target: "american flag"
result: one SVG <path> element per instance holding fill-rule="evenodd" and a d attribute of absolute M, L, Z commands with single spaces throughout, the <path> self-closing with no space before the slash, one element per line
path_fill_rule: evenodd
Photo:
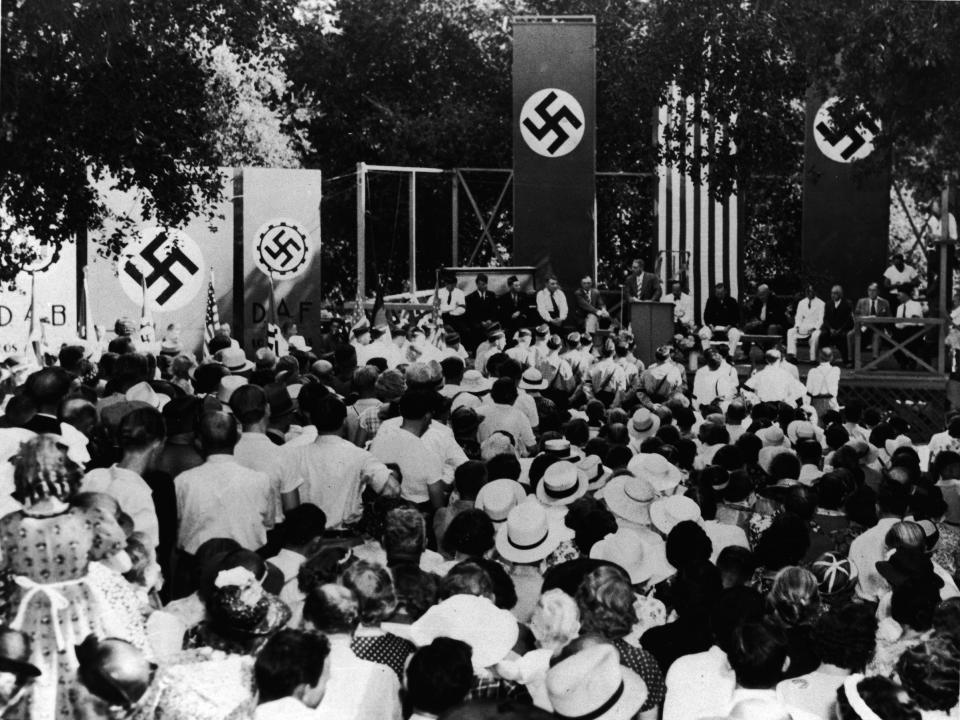
<path fill-rule="evenodd" d="M 204 347 L 204 355 L 207 356 L 208 352 L 207 348 L 214 336 L 216 331 L 220 329 L 220 321 L 218 307 L 214 287 L 214 272 L 211 267 L 210 272 L 207 295 L 205 316 Z"/>
<path fill-rule="evenodd" d="M 692 295 L 696 322 L 700 322 L 704 306 L 716 283 L 725 282 L 730 297 L 738 298 L 741 284 L 742 251 L 737 197 L 734 193 L 723 201 L 717 201 L 711 196 L 707 165 L 689 161 L 686 168 L 661 164 L 658 168 L 658 191 L 657 210 L 658 232 L 658 260 L 662 260 L 661 275 L 665 294 L 670 291 L 666 283 L 675 276 L 685 278 L 684 291 Z M 661 146 L 665 142 L 664 129 L 667 124 L 684 123 L 686 128 L 685 158 L 699 158 L 704 147 L 713 148 L 716 143 L 727 143 L 731 153 L 736 151 L 724 136 L 723 128 L 703 111 L 694 96 L 681 103 L 678 89 L 672 87 L 674 115 L 666 104 L 658 111 L 657 138 Z"/>

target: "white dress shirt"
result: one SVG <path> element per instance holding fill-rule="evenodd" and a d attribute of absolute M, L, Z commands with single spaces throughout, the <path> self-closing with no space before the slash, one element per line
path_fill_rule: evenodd
<path fill-rule="evenodd" d="M 401 720 L 401 707 L 399 697 L 399 683 L 396 673 L 388 666 L 359 659 L 350 648 L 352 638 L 348 635 L 327 635 L 330 646 L 330 676 L 323 698 L 313 716 L 315 720 Z"/>
<path fill-rule="evenodd" d="M 830 407 L 839 411 L 839 405 L 837 400 L 840 377 L 841 373 L 840 368 L 827 363 L 822 363 L 810 369 L 806 383 L 806 392 L 809 397 L 831 395 Z"/>
<path fill-rule="evenodd" d="M 793 404 L 804 395 L 805 389 L 787 370 L 774 364 L 767 366 L 744 383 L 746 387 L 755 392 L 761 402 L 785 402 Z"/>
<path fill-rule="evenodd" d="M 692 296 L 686 293 L 681 293 L 677 298 L 672 294 L 667 294 L 662 296 L 660 301 L 666 303 L 672 303 L 674 306 L 674 318 L 675 322 L 680 322 L 687 325 L 694 325 L 694 308 Z"/>
<path fill-rule="evenodd" d="M 438 455 L 428 448 L 425 442 L 419 437 L 401 427 L 381 425 L 370 447 L 370 453 L 383 463 L 394 463 L 399 466 L 402 475 L 401 486 L 401 498 L 414 503 L 423 503 L 430 500 L 428 487 L 439 481 L 447 482 L 443 474 L 443 465 Z"/>
<path fill-rule="evenodd" d="M 545 288 L 537 293 L 536 298 L 537 312 L 546 323 L 553 319 L 565 320 L 568 315 L 568 307 L 565 293 L 559 288 L 552 294 L 559 311 L 559 315 L 557 319 L 550 316 L 554 309 L 551 300 L 551 293 L 549 289 Z"/>
<path fill-rule="evenodd" d="M 675 660 L 666 673 L 666 692 L 661 720 L 693 720 L 707 716 L 723 716 L 726 705 L 736 689 L 735 674 L 728 662 L 726 654 L 716 645 L 706 651 L 682 656 Z"/>
<path fill-rule="evenodd" d="M 823 324 L 825 309 L 825 304 L 823 300 L 817 297 L 810 299 L 805 297 L 798 302 L 795 318 L 794 326 L 800 336 L 806 336 L 816 330 L 819 330 Z"/>
<path fill-rule="evenodd" d="M 118 502 L 122 511 L 133 519 L 134 531 L 142 533 L 155 550 L 159 542 L 159 524 L 151 488 L 137 472 L 114 465 L 108 468 L 98 468 L 90 471 L 84 476 L 80 488 L 82 492 L 100 492 L 111 496 Z"/>
<path fill-rule="evenodd" d="M 463 450 L 457 441 L 450 427 L 438 422 L 432 422 L 428 428 L 420 438 L 423 443 L 440 458 L 443 465 L 443 479 L 449 484 L 453 482 L 454 474 L 457 468 L 468 460 Z M 380 428 L 399 428 L 402 423 L 402 418 L 396 417 L 382 421 Z"/>
<path fill-rule="evenodd" d="M 902 304 L 897 308 L 896 315 L 897 318 L 923 318 L 923 313 L 922 306 L 919 301 L 911 299 Z M 901 329 L 911 327 L 915 327 L 917 323 L 897 322 L 894 327 Z"/>
<path fill-rule="evenodd" d="M 276 513 L 276 521 L 281 522 L 284 518 L 281 502 L 281 495 L 296 490 L 302 482 L 299 478 L 286 477 L 277 459 L 278 448 L 265 433 L 243 432 L 234 450 L 234 457 L 237 462 L 246 467 L 267 474 L 273 484 L 277 502 Z"/>
<path fill-rule="evenodd" d="M 361 495 L 364 487 L 369 486 L 375 493 L 380 493 L 391 477 L 389 469 L 369 452 L 340 437 L 331 435 L 320 435 L 312 443 L 280 452 L 285 485 L 292 485 L 300 480 L 300 502 L 315 504 L 326 513 L 328 529 L 341 529 L 344 524 L 358 520 L 362 514 Z"/>
<path fill-rule="evenodd" d="M 871 602 L 877 602 L 880 598 L 889 588 L 887 581 L 882 577 L 876 569 L 876 563 L 885 559 L 886 550 L 885 537 L 890 528 L 901 520 L 888 517 L 879 519 L 876 525 L 867 530 L 852 541 L 849 552 L 849 559 L 856 568 L 858 573 L 858 579 L 856 589 L 857 596 Z"/>
<path fill-rule="evenodd" d="M 266 544 L 266 530 L 274 525 L 276 502 L 273 485 L 266 474 L 246 468 L 237 462 L 232 455 L 216 454 L 209 456 L 202 465 L 179 474 L 174 480 L 179 522 L 178 547 L 193 555 L 202 543 L 213 538 L 228 538 L 236 540 L 244 549 L 256 550 Z"/>
<path fill-rule="evenodd" d="M 444 287 L 438 290 L 440 301 L 440 310 L 441 314 L 448 314 L 454 316 L 459 316 L 464 314 L 466 310 L 466 301 L 464 292 L 458 288 L 449 289 Z"/>
<path fill-rule="evenodd" d="M 711 369 L 707 364 L 699 368 L 695 374 L 693 384 L 693 395 L 698 405 L 708 405 L 717 399 L 724 400 L 729 400 L 735 395 L 739 386 L 739 377 L 735 368 L 723 360 L 716 370 Z"/>
<path fill-rule="evenodd" d="M 296 698 L 289 696 L 283 698 L 258 705 L 254 712 L 253 720 L 314 720 L 317 716 L 317 712 L 309 708 Z"/>

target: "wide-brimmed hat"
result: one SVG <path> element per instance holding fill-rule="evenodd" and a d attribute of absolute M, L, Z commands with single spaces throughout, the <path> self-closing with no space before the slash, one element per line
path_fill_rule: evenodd
<path fill-rule="evenodd" d="M 519 385 L 519 389 L 530 390 L 541 390 L 547 388 L 547 383 L 538 369 L 534 368 L 528 368 L 523 373 Z"/>
<path fill-rule="evenodd" d="M 519 635 L 519 627 L 516 619 L 511 612 L 498 608 L 488 598 L 464 594 L 457 594 L 431 607 L 410 626 L 409 634 L 412 641 L 419 647 L 428 645 L 438 637 L 446 637 L 462 641 L 471 646 L 473 667 L 478 670 L 490 667 L 505 659 L 516 643 Z"/>
<path fill-rule="evenodd" d="M 165 394 L 157 393 L 149 383 L 145 381 L 136 384 L 129 388 L 125 394 L 125 399 L 132 402 L 142 402 L 161 411 L 171 398 Z"/>
<path fill-rule="evenodd" d="M 242 376 L 236 375 L 229 375 L 221 378 L 216 395 L 218 400 L 224 404 L 228 404 L 234 392 L 239 388 L 248 384 L 248 379 Z"/>
<path fill-rule="evenodd" d="M 589 558 L 611 562 L 619 566 L 629 575 L 631 584 L 639 584 L 649 579 L 653 574 L 655 566 L 653 555 L 650 551 L 649 542 L 638 533 L 628 528 L 620 528 L 614 533 L 606 535 L 603 539 L 595 543 L 590 550 Z"/>
<path fill-rule="evenodd" d="M 242 349 L 233 347 L 229 347 L 218 351 L 215 357 L 224 367 L 232 373 L 237 373 L 249 371 L 255 368 L 255 364 L 246 357 Z"/>
<path fill-rule="evenodd" d="M 601 497 L 614 515 L 625 520 L 638 524 L 650 525 L 650 507 L 656 496 L 656 489 L 648 480 L 628 474 L 615 476 L 597 493 L 597 497 Z"/>
<path fill-rule="evenodd" d="M 519 563 L 534 563 L 544 559 L 557 548 L 561 539 L 557 527 L 550 523 L 546 508 L 534 498 L 528 497 L 509 512 L 506 522 L 499 527 L 495 543 L 497 552 L 507 561 Z"/>
<path fill-rule="evenodd" d="M 768 427 L 756 431 L 755 434 L 760 439 L 765 447 L 774 446 L 790 447 L 790 442 L 779 425 L 774 424 Z"/>
<path fill-rule="evenodd" d="M 504 433 L 498 431 L 490 435 L 486 440 L 481 443 L 480 448 L 481 459 L 485 462 L 498 455 L 505 454 L 512 454 L 519 458 L 519 451 L 511 437 Z"/>
<path fill-rule="evenodd" d="M 291 612 L 287 605 L 274 595 L 261 588 L 258 593 L 251 593 L 258 596 L 252 601 L 250 587 L 256 587 L 252 572 L 243 567 L 237 567 L 219 572 L 215 581 L 215 588 L 211 594 L 210 607 L 211 618 L 218 624 L 232 632 L 249 636 L 262 636 L 271 634 L 285 625 L 291 617 Z"/>
<path fill-rule="evenodd" d="M 876 570 L 893 587 L 901 586 L 918 580 L 931 581 L 939 588 L 944 584 L 942 578 L 935 574 L 932 561 L 926 553 L 916 548 L 900 548 L 894 552 L 886 559 L 876 563 Z"/>
<path fill-rule="evenodd" d="M 596 491 L 603 487 L 610 475 L 610 470 L 603 465 L 599 456 L 595 455 L 588 455 L 577 462 L 576 466 L 582 483 L 584 483 L 589 491 Z"/>
<path fill-rule="evenodd" d="M 674 495 L 655 500 L 650 507 L 651 524 L 665 536 L 679 523 L 685 521 L 700 522 L 702 518 L 700 508 L 694 500 L 682 495 Z"/>
<path fill-rule="evenodd" d="M 765 446 L 760 449 L 758 453 L 758 466 L 762 469 L 765 474 L 769 475 L 772 462 L 775 457 L 785 454 L 795 454 L 789 447 L 778 445 L 774 446 Z"/>
<path fill-rule="evenodd" d="M 546 675 L 546 686 L 549 699 L 557 717 L 574 719 L 585 718 L 592 720 L 629 720 L 635 717 L 648 697 L 647 687 L 639 675 L 622 665 L 617 650 L 611 644 L 599 644 L 587 648 L 565 659 L 549 669 Z"/>
<path fill-rule="evenodd" d="M 628 470 L 638 477 L 646 478 L 659 494 L 671 494 L 682 481 L 682 474 L 680 470 L 660 454 L 640 453 L 631 458 L 627 466 Z"/>
<path fill-rule="evenodd" d="M 575 452 L 574 448 L 568 440 L 564 438 L 554 438 L 544 442 L 543 447 L 544 453 L 561 460 L 573 460 L 579 458 L 579 455 Z"/>
<path fill-rule="evenodd" d="M 901 434 L 892 439 L 885 440 L 884 448 L 888 456 L 892 456 L 896 451 L 898 449 L 902 447 L 908 447 L 912 445 L 912 442 L 908 436 Z"/>
<path fill-rule="evenodd" d="M 484 485 L 478 493 L 474 504 L 475 508 L 484 512 L 495 523 L 501 523 L 506 521 L 511 510 L 523 502 L 527 496 L 525 489 L 519 482 L 508 478 L 499 478 L 491 481 Z"/>
<path fill-rule="evenodd" d="M 868 442 L 863 440 L 852 440 L 845 444 L 854 451 L 861 465 L 868 465 L 877 461 L 878 457 L 878 452 L 877 448 Z"/>
<path fill-rule="evenodd" d="M 537 485 L 536 494 L 537 499 L 544 504 L 553 506 L 568 505 L 584 495 L 587 491 L 587 482 L 582 482 L 576 465 L 568 461 L 559 461 L 548 466 L 541 480 Z"/>
<path fill-rule="evenodd" d="M 660 428 L 661 421 L 659 416 L 646 408 L 639 408 L 633 415 L 627 425 L 630 437 L 636 440 L 642 440 L 654 436 Z"/>
<path fill-rule="evenodd" d="M 7 629 L 0 631 L 0 672 L 6 672 L 26 678 L 34 678 L 41 675 L 41 670 L 29 662 L 30 654 L 30 645 L 26 635 L 18 631 Z"/>
<path fill-rule="evenodd" d="M 293 335 L 288 338 L 287 343 L 289 348 L 297 351 L 307 353 L 312 350 L 312 346 L 307 345 L 305 339 L 302 335 Z"/>
<path fill-rule="evenodd" d="M 786 434 L 791 443 L 796 444 L 799 440 L 803 440 L 807 439 L 820 441 L 823 437 L 823 433 L 811 422 L 807 420 L 794 420 L 788 424 Z"/>
<path fill-rule="evenodd" d="M 477 369 L 465 370 L 459 386 L 461 390 L 475 394 L 482 394 L 488 392 L 491 388 L 493 383 L 493 379 L 485 378 Z"/>

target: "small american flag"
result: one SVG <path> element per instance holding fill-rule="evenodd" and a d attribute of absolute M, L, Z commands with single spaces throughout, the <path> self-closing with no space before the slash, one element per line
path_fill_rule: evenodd
<path fill-rule="evenodd" d="M 210 272 L 207 295 L 205 317 L 204 346 L 204 354 L 207 355 L 207 348 L 215 333 L 221 327 L 217 302 L 214 287 L 214 270 L 211 268 Z"/>

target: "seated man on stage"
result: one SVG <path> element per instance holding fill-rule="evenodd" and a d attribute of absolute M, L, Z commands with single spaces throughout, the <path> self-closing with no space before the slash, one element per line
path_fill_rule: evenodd
<path fill-rule="evenodd" d="M 691 295 L 682 291 L 682 286 L 679 280 L 673 279 L 670 283 L 670 293 L 661 297 L 661 302 L 674 304 L 674 324 L 676 333 L 686 335 L 694 330 L 694 313 L 693 300 Z"/>
<path fill-rule="evenodd" d="M 461 333 L 464 329 L 464 316 L 466 312 L 466 298 L 462 290 L 457 287 L 457 278 L 453 273 L 447 273 L 441 279 L 444 287 L 439 290 L 440 311 L 442 322 L 445 326 L 449 326 Z"/>
<path fill-rule="evenodd" d="M 483 323 L 497 320 L 498 308 L 497 296 L 488 289 L 488 278 L 486 274 L 480 272 L 476 277 L 476 289 L 465 297 L 465 321 L 468 327 L 468 334 L 465 338 L 470 349 L 474 348 L 485 338 Z"/>
<path fill-rule="evenodd" d="M 836 346 L 840 352 L 845 365 L 849 362 L 847 335 L 853 328 L 853 316 L 850 304 L 843 296 L 842 286 L 834 285 L 831 289 L 831 299 L 825 304 L 824 320 L 821 332 L 822 343 L 824 347 Z"/>
<path fill-rule="evenodd" d="M 869 285 L 867 289 L 867 296 L 859 299 L 856 304 L 854 311 L 854 317 L 891 317 L 890 302 L 886 299 L 879 296 L 879 284 L 875 282 Z M 872 355 L 876 356 L 879 351 L 879 335 L 868 327 L 861 326 L 861 335 L 862 339 L 870 339 L 871 343 Z M 848 333 L 847 339 L 848 347 L 848 358 L 854 356 L 855 329 L 851 329 Z"/>
<path fill-rule="evenodd" d="M 584 276 L 581 280 L 580 286 L 574 293 L 574 316 L 578 331 L 582 329 L 589 333 L 595 333 L 599 328 L 602 321 L 604 325 L 609 325 L 609 315 L 602 297 L 598 290 L 593 287 L 593 282 L 591 276 Z"/>
<path fill-rule="evenodd" d="M 765 284 L 760 284 L 757 289 L 755 297 L 749 302 L 745 310 L 744 332 L 749 334 L 772 335 L 782 336 L 787 325 L 786 312 L 786 305 L 781 299 L 771 293 L 769 286 Z"/>
<path fill-rule="evenodd" d="M 625 281 L 624 287 L 628 301 L 656 301 L 661 298 L 662 290 L 659 277 L 655 274 L 645 271 L 645 262 L 638 258 L 633 260 L 630 271 Z"/>
<path fill-rule="evenodd" d="M 904 284 L 898 288 L 898 306 L 895 314 L 895 318 L 923 318 L 923 312 L 921 303 L 913 298 L 913 286 Z M 917 323 L 896 322 L 891 332 L 892 337 L 900 344 L 918 331 Z M 897 350 L 894 355 L 901 369 L 915 369 L 916 362 L 901 350 Z M 922 337 L 905 344 L 905 347 L 918 356 L 922 341 Z"/>
<path fill-rule="evenodd" d="M 825 302 L 817 297 L 813 285 L 809 283 L 805 289 L 805 297 L 799 301 L 796 309 L 794 326 L 787 331 L 787 358 L 796 361 L 797 345 L 798 339 L 809 339 L 809 358 L 811 363 L 816 362 L 818 343 L 824 318 Z"/>
<path fill-rule="evenodd" d="M 698 333 L 704 349 L 711 347 L 711 340 L 715 337 L 721 338 L 725 337 L 728 343 L 730 361 L 734 360 L 742 333 L 738 328 L 740 321 L 740 305 L 735 299 L 728 296 L 725 284 L 721 282 L 715 285 L 714 293 L 706 302 L 703 314 L 703 326 Z"/>
<path fill-rule="evenodd" d="M 569 311 L 565 294 L 560 288 L 558 278 L 554 275 L 550 275 L 547 280 L 547 286 L 538 292 L 536 296 L 536 304 L 537 312 L 541 319 L 548 324 L 551 332 L 559 333 L 568 316 Z"/>
<path fill-rule="evenodd" d="M 513 275 L 507 278 L 507 291 L 501 295 L 498 299 L 500 321 L 503 328 L 507 331 L 512 333 L 527 323 L 527 314 L 529 306 L 529 301 L 526 294 L 522 292 L 520 282 L 517 276 Z"/>

